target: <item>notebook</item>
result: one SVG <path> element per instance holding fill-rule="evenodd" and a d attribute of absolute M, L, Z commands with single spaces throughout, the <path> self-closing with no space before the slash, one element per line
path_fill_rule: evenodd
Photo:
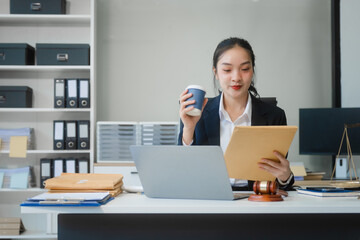
<path fill-rule="evenodd" d="M 227 171 L 222 151 L 219 146 L 179 146 L 147 145 L 149 146 L 140 145 L 138 146 L 130 146 L 130 150 L 138 172 L 144 190 L 144 194 L 148 197 L 155 198 L 192 199 L 225 200 L 231 200 L 248 197 L 251 193 L 233 193 Z"/>

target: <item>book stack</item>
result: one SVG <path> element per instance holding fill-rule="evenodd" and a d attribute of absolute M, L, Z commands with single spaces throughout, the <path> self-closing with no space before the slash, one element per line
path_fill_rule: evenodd
<path fill-rule="evenodd" d="M 304 180 L 322 180 L 324 175 L 325 175 L 325 172 L 307 172 L 305 177 L 304 175 Z"/>
<path fill-rule="evenodd" d="M 305 167 L 303 162 L 291 162 L 290 165 L 291 171 L 293 172 L 295 179 L 295 181 L 307 181 L 312 180 L 310 181 L 317 180 L 322 180 L 324 176 L 327 173 L 323 172 L 316 172 L 310 171 L 307 169 Z"/>
<path fill-rule="evenodd" d="M 290 168 L 294 175 L 294 176 L 295 181 L 303 181 L 305 176 L 307 175 L 306 170 L 303 162 L 290 162 Z"/>
<path fill-rule="evenodd" d="M 0 218 L 0 235 L 21 235 L 19 234 L 25 231 L 25 230 L 24 226 L 21 220 L 21 218 L 17 218 L 13 217 L 5 218 L 1 217 L 3 218 Z"/>
<path fill-rule="evenodd" d="M 60 176 L 53 178 L 44 181 L 45 189 L 49 189 L 49 193 L 85 193 L 108 192 L 112 198 L 122 193 L 123 175 L 119 174 L 100 174 L 90 173 L 86 174 L 76 173 L 62 173 Z"/>

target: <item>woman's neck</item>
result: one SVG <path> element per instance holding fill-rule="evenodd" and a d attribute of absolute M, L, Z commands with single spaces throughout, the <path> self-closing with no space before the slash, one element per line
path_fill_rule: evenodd
<path fill-rule="evenodd" d="M 233 122 L 245 112 L 243 111 L 245 111 L 248 99 L 248 94 L 241 98 L 232 98 L 224 94 L 223 97 L 223 102 L 224 108 L 229 115 L 231 120 Z"/>

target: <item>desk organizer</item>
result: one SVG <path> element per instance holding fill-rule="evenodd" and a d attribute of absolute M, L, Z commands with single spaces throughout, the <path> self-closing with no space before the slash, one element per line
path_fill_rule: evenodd
<path fill-rule="evenodd" d="M 126 162 L 132 161 L 132 159 L 129 146 L 134 145 L 176 145 L 179 131 L 179 124 L 175 122 L 105 122 L 97 122 L 97 162 L 107 163 Z"/>

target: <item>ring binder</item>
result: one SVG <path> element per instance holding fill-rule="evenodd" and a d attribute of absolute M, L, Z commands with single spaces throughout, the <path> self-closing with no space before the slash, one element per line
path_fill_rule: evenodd
<path fill-rule="evenodd" d="M 54 79 L 54 108 L 65 108 L 65 79 Z"/>
<path fill-rule="evenodd" d="M 64 140 L 65 125 L 65 121 L 54 121 L 54 144 L 53 149 L 56 150 L 65 149 L 64 142 L 65 138 Z"/>
<path fill-rule="evenodd" d="M 66 87 L 67 91 L 66 98 L 66 107 L 71 108 L 77 108 L 78 106 L 78 94 L 77 79 L 66 79 Z"/>
<path fill-rule="evenodd" d="M 68 158 L 70 159 L 65 159 L 65 172 L 68 173 L 76 173 L 77 171 L 76 167 L 77 167 L 76 161 L 77 163 L 76 159 L 72 158 Z"/>
<path fill-rule="evenodd" d="M 80 79 L 78 80 L 79 88 L 79 99 L 78 104 L 80 108 L 89 108 L 90 106 L 90 83 L 89 79 Z"/>
<path fill-rule="evenodd" d="M 50 178 L 52 178 L 53 168 L 52 159 L 43 158 L 41 159 L 40 160 L 40 188 L 44 188 L 44 181 Z"/>
<path fill-rule="evenodd" d="M 66 126 L 66 130 L 65 143 L 66 144 L 65 149 L 77 149 L 77 121 L 67 121 L 65 122 Z"/>
<path fill-rule="evenodd" d="M 53 177 L 57 177 L 61 175 L 61 173 L 65 172 L 64 165 L 64 160 L 62 159 L 54 159 L 53 162 L 54 167 L 53 168 Z"/>
<path fill-rule="evenodd" d="M 82 158 L 78 159 L 78 173 L 89 173 L 90 166 L 89 165 L 89 159 L 85 158 Z"/>
<path fill-rule="evenodd" d="M 78 149 L 88 149 L 90 148 L 89 143 L 90 143 L 89 140 L 90 132 L 89 134 L 90 128 L 90 121 L 84 120 L 82 121 L 78 121 L 78 125 L 77 130 L 78 128 L 78 135 L 77 133 L 78 139 Z"/>

